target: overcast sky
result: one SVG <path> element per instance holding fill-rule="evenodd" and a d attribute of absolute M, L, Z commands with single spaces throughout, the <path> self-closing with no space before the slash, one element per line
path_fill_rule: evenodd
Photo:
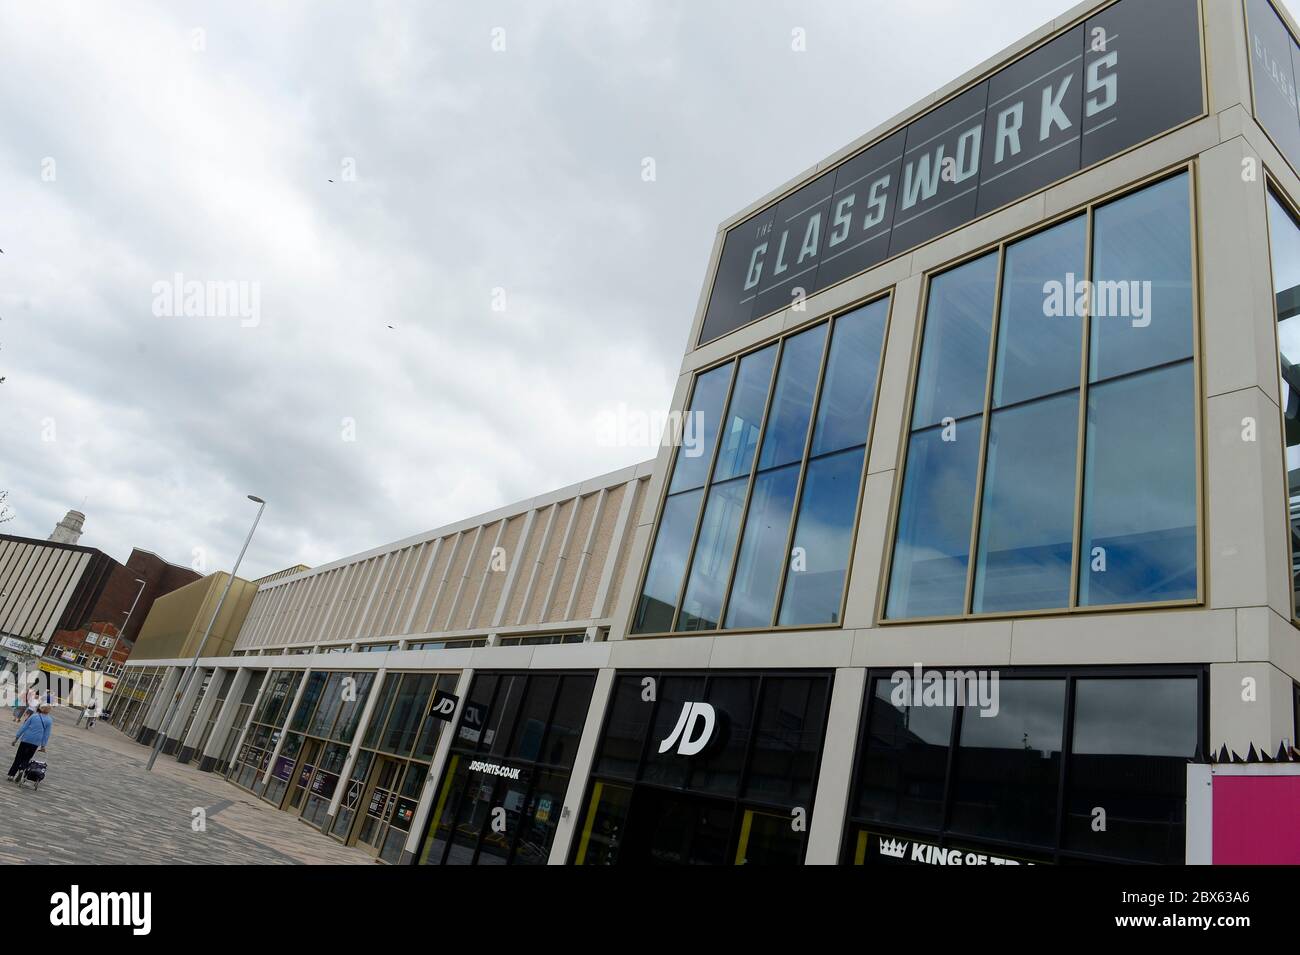
<path fill-rule="evenodd" d="M 0 377 L 0 485 L 15 516 L 0 531 L 44 539 L 69 507 L 87 513 L 83 542 L 124 561 L 134 545 L 207 571 L 230 567 L 254 513 L 248 492 L 269 502 L 240 576 L 255 577 L 295 563 L 320 564 L 654 456 L 654 447 L 609 443 L 601 414 L 662 414 L 669 402 L 718 222 L 1071 6 L 1064 0 L 912 0 L 908 2 L 711 2 L 111 3 L 3 0 L 0 4 Z M 170 314 L 159 292 L 179 273 L 185 281 L 232 282 L 249 298 L 230 316 Z M 793 51 L 793 30 L 804 30 L 806 51 Z"/>

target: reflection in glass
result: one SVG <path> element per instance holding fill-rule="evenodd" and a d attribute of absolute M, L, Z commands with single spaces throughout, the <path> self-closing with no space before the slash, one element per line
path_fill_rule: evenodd
<path fill-rule="evenodd" d="M 1078 410 L 1077 391 L 992 412 L 975 574 L 974 613 L 1061 607 L 1069 605 L 1072 553 Z"/>
<path fill-rule="evenodd" d="M 1279 354 L 1281 404 L 1283 409 L 1293 592 L 1293 613 L 1300 618 L 1300 229 L 1285 206 L 1270 192 L 1268 198 L 1268 213 Z"/>
<path fill-rule="evenodd" d="M 721 437 L 721 442 L 712 479 L 715 483 L 748 474 L 758 442 L 777 349 L 774 344 L 741 359 L 736 383 L 732 394 Z"/>
<path fill-rule="evenodd" d="M 1197 756 L 1197 680 L 1189 679 L 1082 679 L 1076 682 L 1074 727 L 1066 809 L 1065 844 L 1069 848 L 1105 856 L 1167 864 L 1181 864 L 1185 854 L 1186 764 Z M 1106 831 L 1094 831 L 1094 807 L 1106 808 Z"/>
<path fill-rule="evenodd" d="M 886 612 L 890 618 L 954 615 L 964 612 L 966 576 L 982 418 L 970 418 L 957 423 L 950 429 L 937 427 L 914 433 L 910 440 L 891 571 Z M 954 440 L 943 440 L 946 432 Z"/>
<path fill-rule="evenodd" d="M 703 486 L 708 476 L 708 469 L 716 441 L 722 410 L 734 365 L 727 364 L 701 374 L 696 381 L 689 417 L 683 424 L 683 432 L 669 489 L 670 494 Z"/>
<path fill-rule="evenodd" d="M 699 508 L 702 491 L 698 489 L 669 497 L 665 502 L 655 543 L 633 625 L 633 632 L 655 633 L 668 631 L 671 627 Z"/>
<path fill-rule="evenodd" d="M 1193 365 L 1189 361 L 1092 386 L 1089 390 L 1080 568 L 1079 604 L 1093 606 L 1196 598 L 1197 559 Z"/>
<path fill-rule="evenodd" d="M 739 530 L 739 525 L 747 487 L 747 477 L 740 477 L 711 487 L 693 558 L 692 567 L 677 626 L 679 631 L 716 629 Z"/>
<path fill-rule="evenodd" d="M 1181 174 L 1097 208 L 1094 217 L 1094 288 L 1089 380 L 1096 381 L 1192 356 L 1191 231 L 1187 174 Z"/>
<path fill-rule="evenodd" d="M 1086 216 L 1079 216 L 1007 247 L 1006 251 L 997 340 L 993 403 L 996 408 L 1078 387 L 1081 367 L 1082 317 L 1071 291 L 1085 279 Z M 1059 288 L 1059 296 L 1048 295 Z"/>
<path fill-rule="evenodd" d="M 854 813 L 856 818 L 936 831 L 942 826 L 944 790 L 954 711 L 952 707 L 939 705 L 913 706 L 904 684 L 897 684 L 889 679 L 876 679 L 873 684 L 869 715 L 869 736 L 866 744 Z M 890 698 L 897 691 L 899 703 Z"/>
<path fill-rule="evenodd" d="M 959 418 L 981 412 L 984 405 L 988 348 L 994 307 L 998 254 L 991 253 L 935 277 L 930 286 L 912 426 L 916 429 L 939 423 L 945 418 Z"/>
<path fill-rule="evenodd" d="M 727 628 L 761 627 L 771 625 L 778 586 L 786 564 L 785 551 L 800 469 L 797 463 L 758 474 L 755 480 L 725 622 Z"/>
<path fill-rule="evenodd" d="M 776 466 L 799 462 L 803 456 L 828 325 L 824 323 L 786 339 L 784 346 L 774 394 L 759 461 L 760 471 Z"/>
<path fill-rule="evenodd" d="M 818 414 L 810 455 L 816 457 L 830 452 L 864 444 L 867 439 L 889 305 L 888 300 L 880 300 L 841 316 L 835 321 L 825 377 L 818 405 Z"/>
<path fill-rule="evenodd" d="M 783 626 L 839 622 L 842 599 L 862 475 L 864 448 L 859 447 L 810 461 L 801 498 L 778 622 Z"/>
<path fill-rule="evenodd" d="M 1065 690 L 1065 680 L 1005 680 L 1000 680 L 996 715 L 985 717 L 977 707 L 964 709 L 953 780 L 952 830 L 972 836 L 1035 845 L 1054 845 L 1062 749 Z"/>

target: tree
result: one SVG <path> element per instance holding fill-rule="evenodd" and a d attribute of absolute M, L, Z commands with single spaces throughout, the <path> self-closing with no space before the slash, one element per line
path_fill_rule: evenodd
<path fill-rule="evenodd" d="M 7 505 L 6 500 L 9 492 L 6 489 L 0 492 L 0 525 L 12 519 L 15 515 L 13 511 Z"/>

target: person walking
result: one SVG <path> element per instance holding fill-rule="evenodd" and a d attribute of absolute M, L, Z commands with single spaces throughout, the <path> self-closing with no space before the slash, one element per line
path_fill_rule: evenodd
<path fill-rule="evenodd" d="M 92 697 L 82 711 L 78 718 L 78 724 L 83 717 L 86 721 L 86 729 L 93 728 L 97 713 L 97 706 L 95 701 Z"/>
<path fill-rule="evenodd" d="M 21 725 L 15 737 L 17 752 L 8 773 L 10 781 L 16 778 L 21 781 L 22 773 L 33 756 L 39 750 L 44 752 L 52 731 L 52 721 L 49 704 L 40 704 L 36 713 Z"/>

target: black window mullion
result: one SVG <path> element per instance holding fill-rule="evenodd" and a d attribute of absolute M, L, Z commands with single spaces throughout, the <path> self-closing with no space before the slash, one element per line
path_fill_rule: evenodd
<path fill-rule="evenodd" d="M 1056 837 L 1054 851 L 1054 858 L 1059 859 L 1059 854 L 1063 850 L 1065 838 L 1064 834 L 1066 817 L 1066 795 L 1069 782 L 1069 767 L 1071 762 L 1075 695 L 1078 676 L 1070 675 L 1066 677 L 1066 687 L 1062 727 L 1061 762 L 1058 785 L 1057 804 Z"/>

